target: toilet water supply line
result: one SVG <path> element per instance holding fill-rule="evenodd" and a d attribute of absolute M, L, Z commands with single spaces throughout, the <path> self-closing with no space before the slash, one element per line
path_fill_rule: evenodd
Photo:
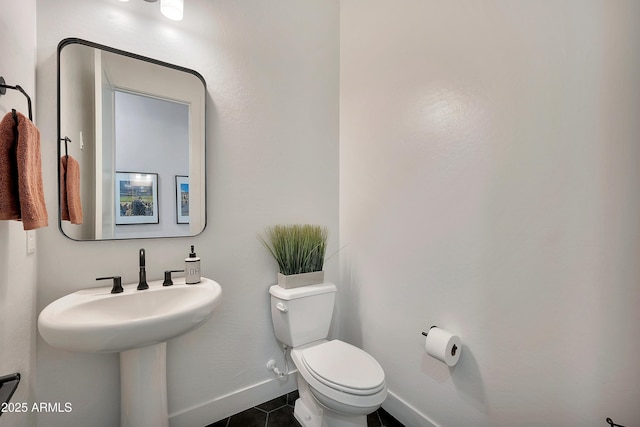
<path fill-rule="evenodd" d="M 285 345 L 283 345 L 284 350 L 284 354 L 283 354 L 285 366 L 285 370 L 284 372 L 280 371 L 276 364 L 275 360 L 271 359 L 267 364 L 267 369 L 268 369 L 274 372 L 277 377 L 278 378 L 282 378 L 287 375 L 289 374 L 289 369 L 287 355 L 288 347 Z"/>

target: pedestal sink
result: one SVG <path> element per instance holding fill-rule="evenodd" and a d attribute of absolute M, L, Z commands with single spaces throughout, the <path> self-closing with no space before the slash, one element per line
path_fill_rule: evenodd
<path fill-rule="evenodd" d="M 121 426 L 126 427 L 168 427 L 168 416 L 166 386 L 166 341 L 189 332 L 206 322 L 211 316 L 221 297 L 221 287 L 217 282 L 204 278 L 199 284 L 186 285 L 183 279 L 175 279 L 173 286 L 163 286 L 161 281 L 149 282 L 149 289 L 138 291 L 135 284 L 123 286 L 124 292 L 111 295 L 111 286 L 86 289 L 69 294 L 49 304 L 39 315 L 38 326 L 41 336 L 51 346 L 69 351 L 107 353 L 120 352 L 121 392 Z"/>

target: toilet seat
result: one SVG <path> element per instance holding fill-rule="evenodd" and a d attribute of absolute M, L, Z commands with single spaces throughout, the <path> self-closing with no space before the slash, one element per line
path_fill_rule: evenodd
<path fill-rule="evenodd" d="M 310 374 L 318 381 L 326 386 L 339 391 L 355 395 L 364 396 L 375 394 L 385 388 L 384 371 L 377 361 L 370 355 L 361 349 L 339 340 L 332 340 L 303 349 L 300 353 L 302 361 Z"/>
<path fill-rule="evenodd" d="M 321 340 L 295 348 L 291 352 L 291 357 L 298 370 L 300 375 L 308 384 L 311 393 L 320 405 L 340 413 L 351 415 L 367 414 L 376 410 L 384 402 L 388 393 L 382 368 L 374 358 L 362 350 L 338 340 L 329 341 Z M 348 370 L 359 372 L 354 375 L 344 372 Z M 372 374 L 366 378 L 367 373 Z"/>

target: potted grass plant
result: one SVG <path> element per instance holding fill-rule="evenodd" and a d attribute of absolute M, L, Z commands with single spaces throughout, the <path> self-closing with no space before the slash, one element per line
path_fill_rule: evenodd
<path fill-rule="evenodd" d="M 268 250 L 277 262 L 279 267 L 278 280 L 278 285 L 286 289 L 320 283 L 324 282 L 324 275 L 323 266 L 325 257 L 328 232 L 326 228 L 318 225 L 303 224 L 305 225 L 293 224 L 295 225 L 276 225 L 266 230 L 266 238 L 259 235 L 259 239 Z"/>

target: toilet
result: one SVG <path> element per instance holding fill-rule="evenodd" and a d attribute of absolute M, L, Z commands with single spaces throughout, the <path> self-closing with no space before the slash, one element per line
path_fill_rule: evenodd
<path fill-rule="evenodd" d="M 365 351 L 343 341 L 327 339 L 332 318 L 336 291 L 336 287 L 332 282 L 289 289 L 275 285 L 270 287 L 272 319 L 276 337 L 281 343 L 291 348 L 291 358 L 298 370 L 298 389 L 300 398 L 295 401 L 294 416 L 305 427 L 367 427 L 366 415 L 377 410 L 388 396 L 384 372 L 379 363 Z"/>

